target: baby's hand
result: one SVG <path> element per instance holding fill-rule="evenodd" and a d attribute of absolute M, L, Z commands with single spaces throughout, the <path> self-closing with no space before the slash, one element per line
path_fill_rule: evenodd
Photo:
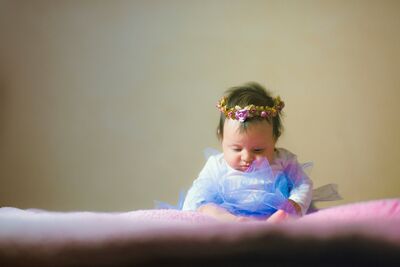
<path fill-rule="evenodd" d="M 237 222 L 246 222 L 253 221 L 255 220 L 249 217 L 243 216 L 237 216 L 236 219 Z"/>
<path fill-rule="evenodd" d="M 282 210 L 278 210 L 267 219 L 267 222 L 274 223 L 279 223 L 287 220 L 290 219 L 290 215 L 286 212 Z"/>
<path fill-rule="evenodd" d="M 290 198 L 286 204 L 291 206 L 288 208 L 291 208 L 295 213 L 296 214 L 292 215 L 287 212 L 283 210 L 279 210 L 277 211 L 268 218 L 267 221 L 273 223 L 278 223 L 301 216 L 301 206 L 292 200 Z"/>

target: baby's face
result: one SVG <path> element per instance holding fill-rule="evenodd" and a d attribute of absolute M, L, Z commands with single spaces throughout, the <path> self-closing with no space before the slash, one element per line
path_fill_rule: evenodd
<path fill-rule="evenodd" d="M 254 160 L 262 158 L 267 158 L 270 163 L 272 163 L 274 154 L 275 144 L 275 140 L 273 136 L 273 129 L 272 125 L 265 121 L 249 125 L 246 131 L 239 132 L 240 122 L 236 120 L 226 119 L 224 125 L 223 137 L 222 142 L 222 147 L 225 159 L 229 166 L 240 171 L 246 171 Z"/>

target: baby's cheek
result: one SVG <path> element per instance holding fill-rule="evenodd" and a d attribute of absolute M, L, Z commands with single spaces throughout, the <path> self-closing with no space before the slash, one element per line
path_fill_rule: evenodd
<path fill-rule="evenodd" d="M 228 153 L 229 154 L 225 154 L 225 159 L 228 164 L 232 167 L 235 167 L 236 163 L 237 164 L 235 156 Z"/>

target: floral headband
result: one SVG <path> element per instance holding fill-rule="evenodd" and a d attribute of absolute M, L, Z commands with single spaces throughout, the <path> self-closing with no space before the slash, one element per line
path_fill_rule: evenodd
<path fill-rule="evenodd" d="M 284 102 L 278 97 L 274 98 L 274 107 L 265 106 L 261 106 L 249 105 L 243 108 L 239 106 L 236 106 L 232 108 L 227 109 L 227 97 L 224 97 L 218 102 L 217 107 L 227 118 L 235 120 L 239 120 L 241 122 L 245 122 L 249 118 L 256 117 L 269 118 L 274 117 L 282 110 L 284 106 Z"/>

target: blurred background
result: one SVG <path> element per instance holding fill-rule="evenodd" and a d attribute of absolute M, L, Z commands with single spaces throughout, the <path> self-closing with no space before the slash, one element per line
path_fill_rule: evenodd
<path fill-rule="evenodd" d="M 285 131 L 278 144 L 297 154 L 300 162 L 312 161 L 315 165 L 311 176 L 316 187 L 329 183 L 337 183 L 344 200 L 321 205 L 330 206 L 359 201 L 400 196 L 400 120 L 399 116 L 400 84 L 400 1 L 297 1 L 197 0 L 185 1 L 22 1 L 0 0 L 0 206 L 68 211 L 72 210 L 121 211 L 152 208 L 154 199 L 176 204 L 180 189 L 188 189 L 205 163 L 203 151 L 206 147 L 220 148 L 215 133 L 219 114 L 215 105 L 226 89 L 250 81 L 260 82 L 286 102 L 284 122 Z"/>

